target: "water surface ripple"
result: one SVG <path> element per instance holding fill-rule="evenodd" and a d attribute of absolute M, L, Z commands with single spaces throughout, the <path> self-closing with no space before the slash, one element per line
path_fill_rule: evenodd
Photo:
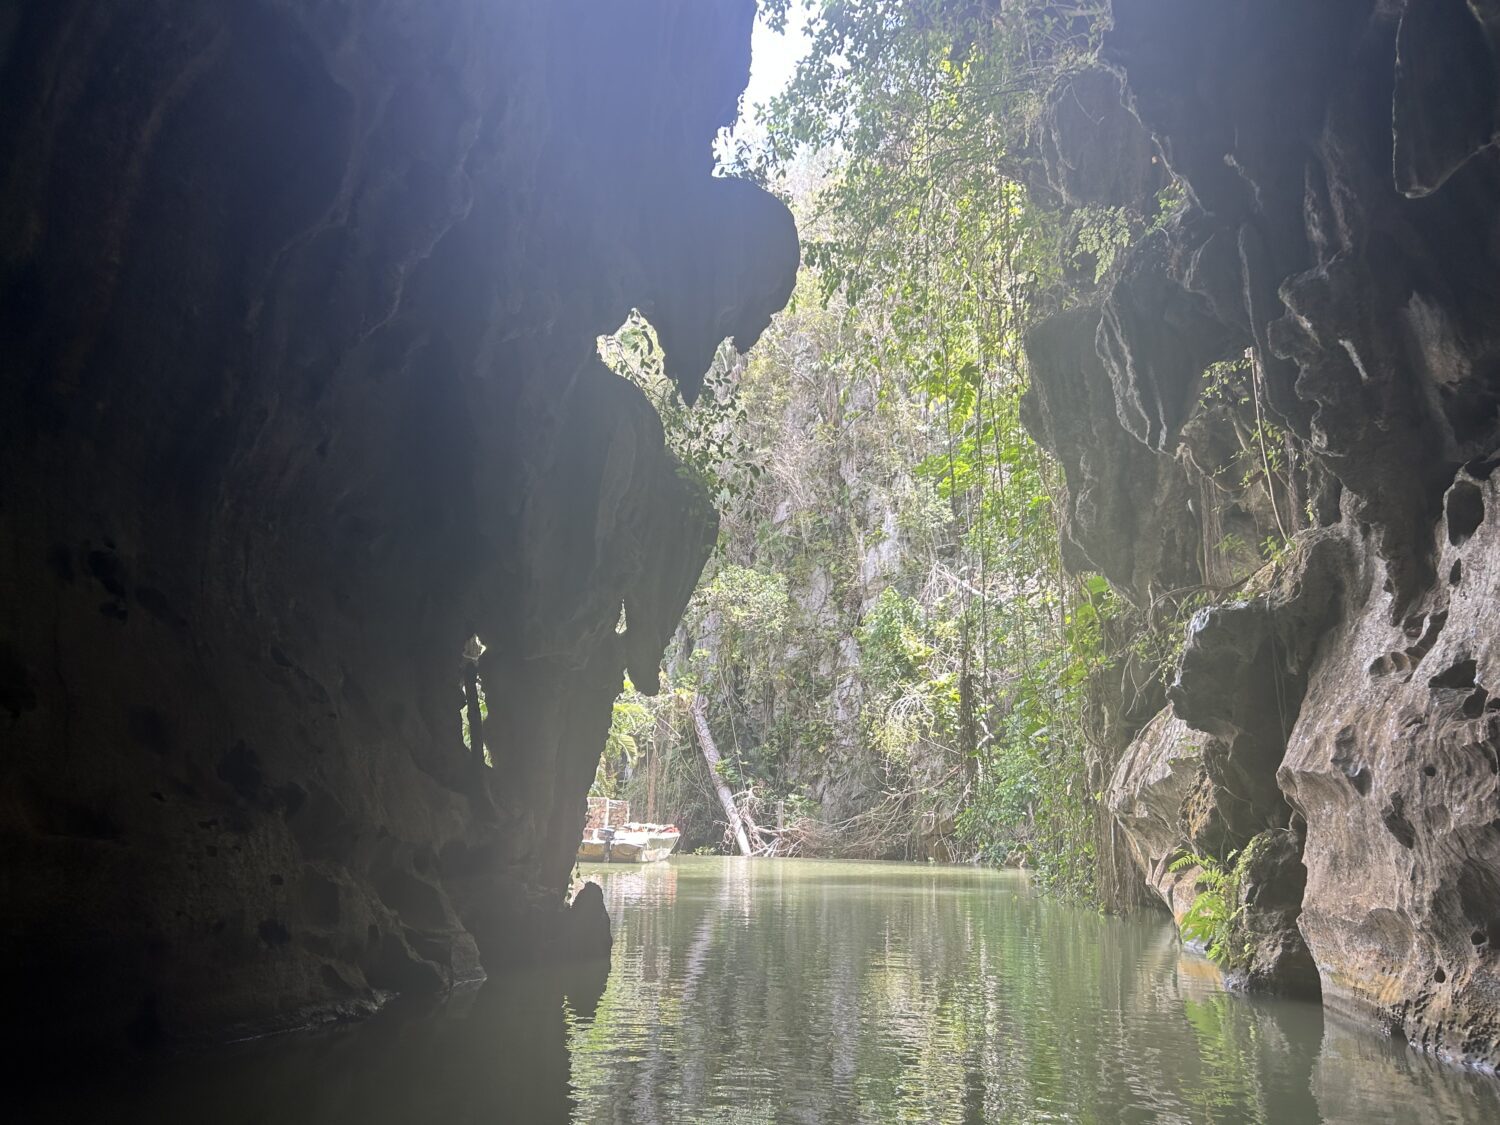
<path fill-rule="evenodd" d="M 609 986 L 593 1019 L 570 1018 L 571 1087 L 579 1123 L 738 1122 L 1359 1122 L 1500 1122 L 1500 1087 L 1486 1077 L 1452 1070 L 1386 1039 L 1327 1018 L 1317 1005 L 1226 995 L 1209 963 L 1182 948 L 1164 918 L 1110 919 L 1031 892 L 1022 874 L 953 867 L 684 857 L 642 869 L 593 870 L 616 926 L 616 954 Z"/>

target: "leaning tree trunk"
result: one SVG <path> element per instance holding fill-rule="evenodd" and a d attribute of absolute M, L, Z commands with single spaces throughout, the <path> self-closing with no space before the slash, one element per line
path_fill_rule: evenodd
<path fill-rule="evenodd" d="M 753 852 L 742 817 L 734 803 L 731 791 L 719 773 L 720 757 L 710 731 L 707 719 L 705 698 L 695 693 L 690 708 L 702 756 L 708 766 L 710 775 L 722 806 L 734 833 L 737 845 L 742 855 L 751 856 Z"/>

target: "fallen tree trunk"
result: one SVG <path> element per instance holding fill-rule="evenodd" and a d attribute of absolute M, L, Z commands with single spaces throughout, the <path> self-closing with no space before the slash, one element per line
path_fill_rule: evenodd
<path fill-rule="evenodd" d="M 742 855 L 751 856 L 753 852 L 743 819 L 735 804 L 731 791 L 719 773 L 720 758 L 707 721 L 706 702 L 702 696 L 695 693 L 690 708 L 701 753 L 706 763 L 717 794 L 735 837 L 736 843 Z"/>

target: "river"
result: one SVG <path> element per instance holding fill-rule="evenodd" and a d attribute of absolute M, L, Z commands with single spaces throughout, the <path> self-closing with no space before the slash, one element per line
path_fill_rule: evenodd
<path fill-rule="evenodd" d="M 107 1091 L 77 1091 L 37 1120 L 250 1123 L 389 1122 L 653 1125 L 657 1123 L 1115 1122 L 1500 1122 L 1500 1085 L 1487 1076 L 1457 1070 L 1324 1014 L 1316 1004 L 1229 996 L 1207 961 L 1182 949 L 1165 919 L 1110 919 L 1039 896 L 1017 872 L 919 865 L 682 857 L 642 868 L 614 867 L 585 872 L 600 882 L 616 933 L 612 971 L 602 997 L 558 1003 L 559 983 L 542 973 L 496 980 L 438 1007 L 394 1006 L 366 1024 L 134 1066 Z"/>

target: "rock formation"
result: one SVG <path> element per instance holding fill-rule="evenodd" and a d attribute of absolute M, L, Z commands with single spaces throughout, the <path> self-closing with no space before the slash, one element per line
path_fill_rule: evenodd
<path fill-rule="evenodd" d="M 366 1010 L 387 992 L 433 990 L 544 953 L 564 930 L 564 899 L 584 803 L 624 667 L 645 688 L 706 558 L 717 518 L 665 451 L 659 420 L 642 394 L 599 363 L 595 341 L 637 307 L 655 323 L 672 373 L 689 399 L 723 338 L 747 348 L 790 295 L 798 244 L 786 209 L 750 184 L 712 177 L 711 140 L 733 117 L 747 74 L 752 3 L 408 0 L 376 6 L 285 0 L 60 0 L 0 16 L 0 590 L 0 919 L 8 1037 L 67 1032 L 220 1035 Z M 463 742 L 461 663 L 472 638 L 488 707 L 486 767 Z"/>
<path fill-rule="evenodd" d="M 1449 1059 L 1500 1064 L 1500 729 L 1490 693 L 1499 690 L 1494 471 L 1500 436 L 1500 7 L 1491 0 L 1214 0 L 1116 0 L 1101 56 L 1108 72 L 1056 92 L 1041 150 L 1049 191 L 1070 207 L 1121 206 L 1146 217 L 1145 229 L 1104 283 L 1029 335 L 1034 382 L 1027 421 L 1067 473 L 1063 547 L 1069 566 L 1103 573 L 1145 613 L 1191 589 L 1209 603 L 1191 622 L 1163 715 L 1121 724 L 1128 747 L 1108 783 L 1107 801 L 1155 891 L 1181 915 L 1183 873 L 1166 870 L 1175 855 L 1227 856 L 1266 833 L 1245 880 L 1256 949 L 1249 986 L 1296 988 L 1315 964 L 1323 999 Z M 1269 537 L 1276 544 L 1269 571 L 1243 546 Z M 1157 169 L 1169 174 L 1180 208 L 1158 195 Z M 1245 457 L 1260 459 L 1264 472 L 1239 472 Z"/>

